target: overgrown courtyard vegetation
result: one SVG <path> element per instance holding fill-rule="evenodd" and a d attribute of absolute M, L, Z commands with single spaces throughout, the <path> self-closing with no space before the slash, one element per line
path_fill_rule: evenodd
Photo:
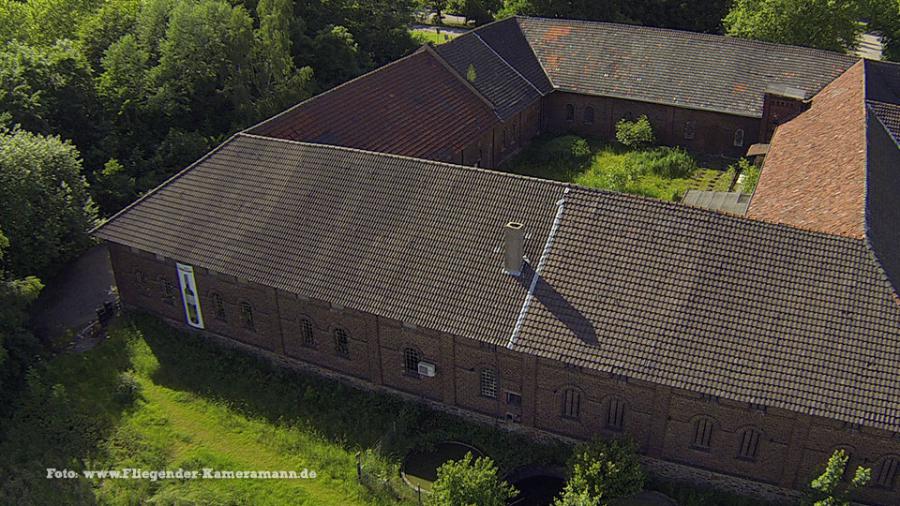
<path fill-rule="evenodd" d="M 651 141 L 628 147 L 620 142 L 604 142 L 594 139 L 584 139 L 571 134 L 557 137 L 539 137 L 504 168 L 515 173 L 536 177 L 574 183 L 589 187 L 642 195 L 668 201 L 680 201 L 687 190 L 738 191 L 751 192 L 759 171 L 744 160 L 728 164 L 727 160 L 718 160 L 718 165 L 728 165 L 725 169 L 705 167 L 694 156 L 683 149 L 664 146 L 653 146 Z M 740 172 L 749 175 L 737 182 Z"/>

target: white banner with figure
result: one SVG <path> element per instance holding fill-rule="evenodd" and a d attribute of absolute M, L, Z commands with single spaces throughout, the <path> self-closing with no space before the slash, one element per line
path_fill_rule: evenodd
<path fill-rule="evenodd" d="M 203 319 L 199 301 L 199 294 L 195 283 L 193 266 L 177 263 L 177 268 L 182 297 L 184 305 L 187 323 L 193 327 L 203 329 L 204 327 Z"/>

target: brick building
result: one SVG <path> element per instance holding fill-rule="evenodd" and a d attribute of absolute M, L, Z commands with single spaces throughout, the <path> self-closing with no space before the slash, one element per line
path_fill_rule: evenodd
<path fill-rule="evenodd" d="M 172 322 L 381 388 L 495 419 L 501 424 L 577 438 L 632 436 L 648 458 L 767 493 L 803 487 L 836 447 L 849 450 L 852 465 L 872 466 L 873 482 L 859 497 L 873 504 L 898 504 L 897 473 L 900 461 L 900 310 L 896 291 L 900 248 L 892 228 L 900 182 L 897 143 L 873 104 L 893 111 L 893 69 L 822 52 L 694 34 L 604 24 L 516 18 L 490 25 L 438 48 L 428 48 L 308 101 L 229 140 L 107 222 L 95 234 L 108 242 L 122 301 L 153 312 Z M 577 120 L 591 103 L 596 134 L 605 136 L 619 111 L 662 111 L 656 130 L 677 139 L 683 122 L 696 121 L 696 145 L 709 152 L 735 145 L 733 127 L 742 128 L 747 144 L 767 128 L 766 110 L 779 122 L 750 211 L 755 220 L 664 202 L 463 166 L 498 164 L 540 130 L 565 128 L 570 100 Z M 718 76 L 668 75 L 683 96 L 649 86 L 649 75 L 608 74 L 630 92 L 608 88 L 603 64 L 641 54 L 629 36 L 655 48 L 643 60 L 667 50 L 687 61 L 741 50 L 744 86 L 732 71 Z M 831 153 L 841 154 L 840 177 L 866 194 L 819 193 L 816 200 L 796 190 L 838 168 L 820 164 L 804 148 L 846 131 Z M 624 49 L 595 64 L 575 43 L 614 31 Z M 776 204 L 793 200 L 822 214 L 820 222 L 791 223 L 803 209 L 784 210 Z M 835 233 L 825 222 L 843 215 L 863 233 Z M 637 91 L 675 97 L 678 105 L 657 102 Z M 585 61 L 568 64 L 557 56 L 564 48 Z M 819 91 L 811 101 L 786 88 Z"/>

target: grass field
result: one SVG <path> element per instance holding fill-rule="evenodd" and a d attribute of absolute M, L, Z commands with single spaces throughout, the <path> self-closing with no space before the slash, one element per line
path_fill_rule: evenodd
<path fill-rule="evenodd" d="M 429 30 L 411 30 L 410 33 L 414 40 L 421 45 L 429 42 L 435 45 L 439 45 L 449 41 L 456 37 L 457 34 L 446 31 L 439 33 Z"/>
<path fill-rule="evenodd" d="M 734 170 L 720 170 L 698 166 L 686 152 L 681 156 L 695 165 L 685 177 L 667 177 L 642 168 L 650 158 L 657 157 L 657 152 L 665 154 L 672 152 L 669 148 L 655 148 L 644 150 L 630 150 L 616 144 L 607 144 L 597 141 L 588 141 L 590 155 L 579 159 L 547 156 L 546 149 L 559 138 L 539 138 L 505 168 L 516 173 L 542 178 L 574 183 L 585 186 L 642 195 L 670 201 L 679 201 L 689 189 L 728 191 L 734 176 Z"/>
<path fill-rule="evenodd" d="M 409 450 L 426 448 L 445 440 L 462 440 L 492 455 L 504 472 L 527 463 L 563 463 L 570 450 L 563 446 L 540 446 L 513 435 L 483 427 L 391 397 L 355 390 L 342 384 L 278 368 L 239 351 L 223 349 L 174 330 L 152 318 L 138 315 L 115 323 L 108 340 L 88 353 L 60 355 L 31 377 L 29 392 L 15 418 L 5 427 L 0 448 L 0 504 L 153 504 L 305 504 L 316 505 L 397 504 L 405 491 L 399 479 L 399 464 Z M 76 470 L 132 468 L 174 470 L 315 470 L 317 478 L 302 480 L 142 480 L 86 479 L 47 480 L 45 476 L 47 467 Z M 388 486 L 364 487 L 356 479 L 356 452 L 362 452 L 365 472 L 374 482 L 389 481 Z"/>
<path fill-rule="evenodd" d="M 336 382 L 276 367 L 269 362 L 237 350 L 226 349 L 171 328 L 152 317 L 137 314 L 123 317 L 110 328 L 110 338 L 85 354 L 61 354 L 29 374 L 28 389 L 14 417 L 0 426 L 0 504 L 217 504 L 373 505 L 414 504 L 412 491 L 400 482 L 399 465 L 410 451 L 426 451 L 447 440 L 466 442 L 494 459 L 502 475 L 523 465 L 563 465 L 572 450 L 563 444 L 544 445 L 389 396 L 360 391 Z M 306 468 L 316 472 L 315 479 L 179 479 L 149 480 L 84 478 L 46 479 L 47 467 L 77 471 L 134 468 L 146 470 L 300 471 Z M 663 491 L 691 506 L 760 504 L 753 500 L 662 483 Z M 356 453 L 361 453 L 367 487 L 357 482 Z"/>

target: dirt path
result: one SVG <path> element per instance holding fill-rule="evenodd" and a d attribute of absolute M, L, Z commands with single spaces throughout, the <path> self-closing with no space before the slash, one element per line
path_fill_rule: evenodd
<path fill-rule="evenodd" d="M 33 319 L 33 323 L 36 334 L 41 338 L 47 340 L 55 340 L 64 335 L 70 329 L 80 329 L 96 318 L 96 309 L 114 298 L 115 282 L 107 248 L 102 244 L 87 251 L 79 258 L 63 269 L 61 273 L 47 284 L 36 304 Z"/>

